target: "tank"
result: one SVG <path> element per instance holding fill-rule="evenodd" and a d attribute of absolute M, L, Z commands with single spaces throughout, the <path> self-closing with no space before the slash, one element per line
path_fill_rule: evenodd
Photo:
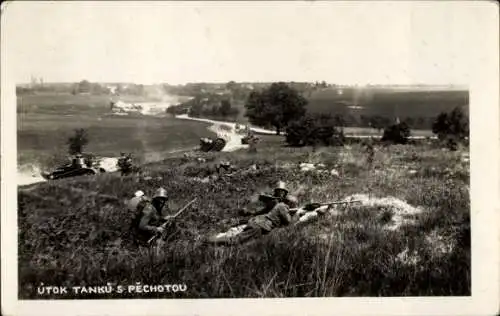
<path fill-rule="evenodd" d="M 72 177 L 94 175 L 102 171 L 93 168 L 85 167 L 87 166 L 82 167 L 78 167 L 71 165 L 67 166 L 63 166 L 58 168 L 51 172 L 46 172 L 42 173 L 42 177 L 48 180 L 53 180 Z"/>
<path fill-rule="evenodd" d="M 73 157 L 71 163 L 61 166 L 57 168 L 51 172 L 43 172 L 42 177 L 48 180 L 53 180 L 72 177 L 83 176 L 96 175 L 94 174 L 105 172 L 105 170 L 101 168 L 96 167 L 96 163 L 95 158 L 91 155 L 78 155 Z"/>
<path fill-rule="evenodd" d="M 214 151 L 222 151 L 222 149 L 226 146 L 227 142 L 222 138 L 217 138 L 214 140 L 207 138 L 202 138 L 200 141 L 200 150 L 205 152 Z"/>

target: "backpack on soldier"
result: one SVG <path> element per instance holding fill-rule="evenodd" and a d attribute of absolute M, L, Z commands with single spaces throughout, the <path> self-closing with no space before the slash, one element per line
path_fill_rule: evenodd
<path fill-rule="evenodd" d="M 142 196 L 140 201 L 136 205 L 134 211 L 133 209 L 134 215 L 132 222 L 132 228 L 137 229 L 139 225 L 140 221 L 142 217 L 142 213 L 144 209 L 147 205 L 151 203 L 151 201 L 148 197 Z"/>
<path fill-rule="evenodd" d="M 136 196 L 128 201 L 127 205 L 132 217 L 130 224 L 129 230 L 128 231 L 130 239 L 132 239 L 134 243 L 140 242 L 140 239 L 144 239 L 140 235 L 138 229 L 140 222 L 142 218 L 144 208 L 150 203 L 151 203 L 151 199 L 146 196 L 142 195 L 140 196 Z"/>

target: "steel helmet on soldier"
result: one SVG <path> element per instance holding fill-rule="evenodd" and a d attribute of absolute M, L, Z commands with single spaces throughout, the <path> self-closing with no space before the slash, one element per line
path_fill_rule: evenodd
<path fill-rule="evenodd" d="M 168 197 L 166 189 L 162 188 L 158 188 L 160 189 L 157 189 L 153 197 L 153 199 L 168 199 Z"/>
<path fill-rule="evenodd" d="M 289 191 L 287 190 L 284 182 L 282 181 L 278 181 L 278 183 L 274 191 L 276 196 L 277 194 L 278 196 L 279 192 L 283 192 L 286 196 L 287 195 Z"/>

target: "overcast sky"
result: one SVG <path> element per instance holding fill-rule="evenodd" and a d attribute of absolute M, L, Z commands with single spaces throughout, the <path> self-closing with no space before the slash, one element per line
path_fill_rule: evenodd
<path fill-rule="evenodd" d="M 471 56 L 477 56 L 477 50 L 481 48 L 482 16 L 490 10 L 482 4 L 469 1 L 439 3 L 435 1 L 413 2 L 361 2 L 211 2 L 205 3 L 179 2 L 112 2 L 95 3 L 82 1 L 62 3 L 38 2 L 15 2 L 8 5 L 3 16 L 2 27 L 6 35 L 3 42 L 16 83 L 29 82 L 31 75 L 43 77 L 46 82 L 70 82 L 86 79 L 93 81 L 123 81 L 141 83 L 165 82 L 178 83 L 193 81 L 309 81 L 324 80 L 331 83 L 346 84 L 468 84 L 472 65 Z"/>

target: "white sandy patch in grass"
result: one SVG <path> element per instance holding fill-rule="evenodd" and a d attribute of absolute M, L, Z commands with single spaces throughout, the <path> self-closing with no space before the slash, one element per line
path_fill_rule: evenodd
<path fill-rule="evenodd" d="M 409 204 L 405 201 L 391 196 L 381 198 L 375 197 L 371 197 L 366 194 L 354 194 L 344 199 L 344 201 L 355 200 L 360 202 L 362 206 L 373 207 L 380 207 L 392 211 L 392 221 L 386 228 L 390 230 L 394 230 L 398 229 L 401 225 L 412 222 L 412 219 L 407 218 L 420 213 L 423 212 L 423 209 L 419 207 L 415 207 Z"/>
<path fill-rule="evenodd" d="M 40 167 L 34 164 L 30 164 L 28 165 L 24 165 L 19 167 L 17 173 L 17 184 L 18 186 L 27 185 L 35 183 L 47 181 L 41 176 L 41 171 Z"/>
<path fill-rule="evenodd" d="M 98 163 L 98 167 L 104 169 L 106 173 L 107 172 L 114 172 L 118 171 L 118 158 L 116 157 L 102 157 L 104 158 L 100 158 Z"/>

